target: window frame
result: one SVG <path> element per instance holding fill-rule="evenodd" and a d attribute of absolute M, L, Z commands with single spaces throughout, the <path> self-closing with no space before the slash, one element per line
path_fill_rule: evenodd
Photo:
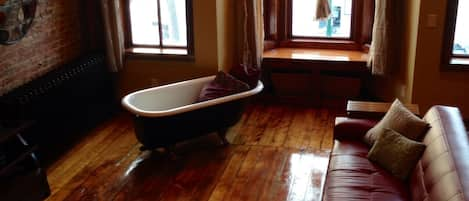
<path fill-rule="evenodd" d="M 443 71 L 451 71 L 455 70 L 459 71 L 463 70 L 465 71 L 469 70 L 469 64 L 452 64 L 451 61 L 453 59 L 467 59 L 469 62 L 469 55 L 463 55 L 453 54 L 454 37 L 456 29 L 456 25 L 457 17 L 458 10 L 459 0 L 456 0 L 447 2 L 446 17 L 446 22 L 443 41 L 441 65 Z"/>
<path fill-rule="evenodd" d="M 371 37 L 374 15 L 374 0 L 353 0 L 352 5 L 352 20 L 350 38 L 336 38 L 314 37 L 293 37 L 292 32 L 292 4 L 293 0 L 264 0 L 264 8 L 265 31 L 266 41 L 265 50 L 272 49 L 278 47 L 303 48 L 333 49 L 346 50 L 356 50 L 367 51 L 371 42 Z"/>
<path fill-rule="evenodd" d="M 161 20 L 158 20 L 159 26 L 159 45 L 150 45 L 134 44 L 132 40 L 132 35 L 130 11 L 130 0 L 123 0 L 125 5 L 123 10 L 124 16 L 124 23 L 125 47 L 127 55 L 149 57 L 154 57 L 170 59 L 188 59 L 188 57 L 191 61 L 194 56 L 194 43 L 193 20 L 193 5 L 192 0 L 185 0 L 186 4 L 186 22 L 187 46 L 180 46 L 164 45 L 162 37 Z M 181 54 L 163 53 L 164 50 L 186 50 L 188 54 Z M 137 48 L 145 48 L 150 49 L 156 51 L 150 52 L 140 52 L 133 50 Z M 160 5 L 160 0 L 153 0 L 158 2 L 158 17 L 161 18 Z M 161 53 L 156 53 L 158 51 Z"/>

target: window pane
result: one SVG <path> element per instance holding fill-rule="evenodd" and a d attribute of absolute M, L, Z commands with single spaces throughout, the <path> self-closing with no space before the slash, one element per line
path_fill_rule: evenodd
<path fill-rule="evenodd" d="M 309 37 L 316 37 L 339 38 L 350 38 L 351 31 L 352 11 L 352 0 L 329 0 L 331 9 L 331 14 L 330 19 L 318 21 L 314 20 L 317 0 L 292 0 L 292 36 Z"/>
<path fill-rule="evenodd" d="M 459 0 L 456 25 L 455 35 L 453 49 L 453 54 L 465 55 L 469 55 L 469 19 L 469 12 L 467 12 L 469 9 L 469 0 Z"/>
<path fill-rule="evenodd" d="M 132 40 L 133 44 L 142 45 L 159 45 L 158 17 L 157 0 L 130 0 L 130 18 L 131 24 Z"/>
<path fill-rule="evenodd" d="M 186 0 L 161 0 L 161 12 L 163 43 L 164 46 L 178 46 L 187 47 L 187 38 L 186 15 Z"/>

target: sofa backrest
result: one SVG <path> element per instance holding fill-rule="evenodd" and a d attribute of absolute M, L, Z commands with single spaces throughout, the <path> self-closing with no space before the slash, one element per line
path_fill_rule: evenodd
<path fill-rule="evenodd" d="M 443 106 L 434 106 L 425 114 L 424 119 L 432 126 L 422 141 L 427 147 L 421 159 L 412 173 L 410 180 L 410 188 L 413 201 L 418 201 L 430 200 L 435 201 L 449 201 L 464 200 L 469 201 L 469 142 L 467 133 L 458 108 Z"/>

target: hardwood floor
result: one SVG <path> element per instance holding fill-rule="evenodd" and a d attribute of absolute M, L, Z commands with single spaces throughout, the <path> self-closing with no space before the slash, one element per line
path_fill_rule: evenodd
<path fill-rule="evenodd" d="M 48 200 L 205 200 L 215 201 L 222 200 L 286 200 L 294 201 L 319 200 L 332 142 L 332 129 L 336 110 L 316 109 L 304 106 L 293 106 L 277 103 L 263 103 L 259 101 L 249 106 L 239 123 L 230 129 L 227 137 L 231 145 L 221 146 L 220 141 L 215 134 L 178 144 L 176 159 L 172 159 L 166 154 L 160 151 L 148 152 L 139 152 L 140 146 L 134 135 L 131 118 L 127 115 L 123 114 L 105 123 L 92 131 L 58 160 L 48 168 L 48 177 L 52 192 Z"/>

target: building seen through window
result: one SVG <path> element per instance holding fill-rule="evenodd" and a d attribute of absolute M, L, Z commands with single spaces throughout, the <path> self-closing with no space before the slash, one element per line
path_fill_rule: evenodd
<path fill-rule="evenodd" d="M 453 54 L 456 55 L 462 55 L 469 56 L 469 11 L 469 0 L 459 0 L 458 4 L 458 8 L 456 24 L 454 39 L 453 50 Z"/>
<path fill-rule="evenodd" d="M 292 0 L 292 37 L 307 37 L 330 38 L 351 38 L 352 10 L 352 0 L 329 0 L 331 11 L 331 15 L 329 19 L 323 20 L 314 20 L 317 0 Z"/>

